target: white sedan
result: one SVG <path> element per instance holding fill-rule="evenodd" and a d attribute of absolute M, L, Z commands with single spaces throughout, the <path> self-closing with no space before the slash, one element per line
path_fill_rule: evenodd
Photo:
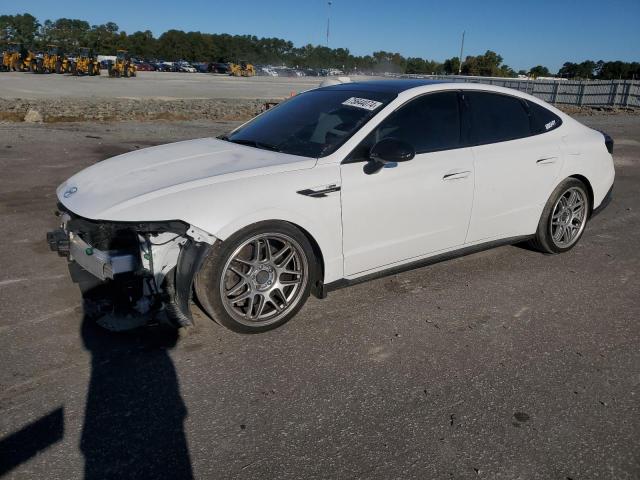
<path fill-rule="evenodd" d="M 113 302 L 106 310 L 134 307 L 142 316 L 164 318 L 179 326 L 191 325 L 190 301 L 194 292 L 205 311 L 220 324 L 240 332 L 260 332 L 283 324 L 298 312 L 310 294 L 323 298 L 333 289 L 503 244 L 527 241 L 544 253 L 563 253 L 576 245 L 590 217 L 608 203 L 614 181 L 612 138 L 584 126 L 541 100 L 514 90 L 485 85 L 406 80 L 391 80 L 340 84 L 311 90 L 292 98 L 221 137 L 185 141 L 127 153 L 89 167 L 64 182 L 57 190 L 62 227 L 48 234 L 50 247 L 69 259 L 74 279 L 80 283 L 86 297 L 107 292 Z"/>

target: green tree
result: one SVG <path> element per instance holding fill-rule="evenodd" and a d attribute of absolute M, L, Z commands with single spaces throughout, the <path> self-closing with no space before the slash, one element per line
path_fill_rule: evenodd
<path fill-rule="evenodd" d="M 451 58 L 446 60 L 443 64 L 443 69 L 445 74 L 458 74 L 460 70 L 460 61 L 459 57 L 453 57 Z"/>
<path fill-rule="evenodd" d="M 0 42 L 17 42 L 27 45 L 31 45 L 34 41 L 38 32 L 40 25 L 35 17 L 27 13 L 15 15 L 0 15 Z"/>
<path fill-rule="evenodd" d="M 49 25 L 47 34 L 49 43 L 57 45 L 66 51 L 74 50 L 82 46 L 86 45 L 88 38 L 88 34 L 90 30 L 90 26 L 88 22 L 82 20 L 76 19 L 61 18 Z"/>
<path fill-rule="evenodd" d="M 548 77 L 551 75 L 547 67 L 540 65 L 534 66 L 536 67 L 531 68 L 528 75 L 534 78 L 541 77 Z"/>

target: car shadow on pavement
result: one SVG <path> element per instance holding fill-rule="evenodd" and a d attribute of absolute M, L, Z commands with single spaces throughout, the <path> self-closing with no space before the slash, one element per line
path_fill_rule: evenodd
<path fill-rule="evenodd" d="M 81 329 L 84 345 L 91 354 L 91 374 L 80 446 L 85 462 L 85 479 L 127 478 L 182 479 L 193 478 L 189 453 L 184 428 L 187 411 L 181 396 L 176 371 L 168 351 L 176 345 L 179 333 L 174 329 L 159 327 L 148 327 L 125 333 L 112 333 L 98 326 L 92 318 L 85 314 Z"/>

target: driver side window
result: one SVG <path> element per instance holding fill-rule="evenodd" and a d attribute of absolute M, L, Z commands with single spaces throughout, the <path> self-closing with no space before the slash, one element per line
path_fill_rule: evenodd
<path fill-rule="evenodd" d="M 398 110 L 392 113 L 372 132 L 363 141 L 352 153 L 349 158 L 348 162 L 363 161 L 368 160 L 368 152 L 374 144 L 385 138 L 395 138 L 408 143 L 413 146 L 417 154 L 453 149 L 462 147 L 461 134 L 461 124 L 458 94 L 454 91 L 427 94 L 410 101 Z"/>

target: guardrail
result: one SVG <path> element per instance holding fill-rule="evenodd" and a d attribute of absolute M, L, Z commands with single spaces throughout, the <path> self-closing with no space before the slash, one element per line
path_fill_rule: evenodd
<path fill-rule="evenodd" d="M 408 78 L 426 78 L 430 79 L 472 83 L 482 83 L 510 88 L 528 93 L 552 104 L 598 107 L 606 106 L 617 107 L 640 107 L 640 81 L 633 80 L 599 80 L 579 81 L 558 79 L 538 80 L 492 77 L 462 76 L 450 75 L 404 75 Z"/>

